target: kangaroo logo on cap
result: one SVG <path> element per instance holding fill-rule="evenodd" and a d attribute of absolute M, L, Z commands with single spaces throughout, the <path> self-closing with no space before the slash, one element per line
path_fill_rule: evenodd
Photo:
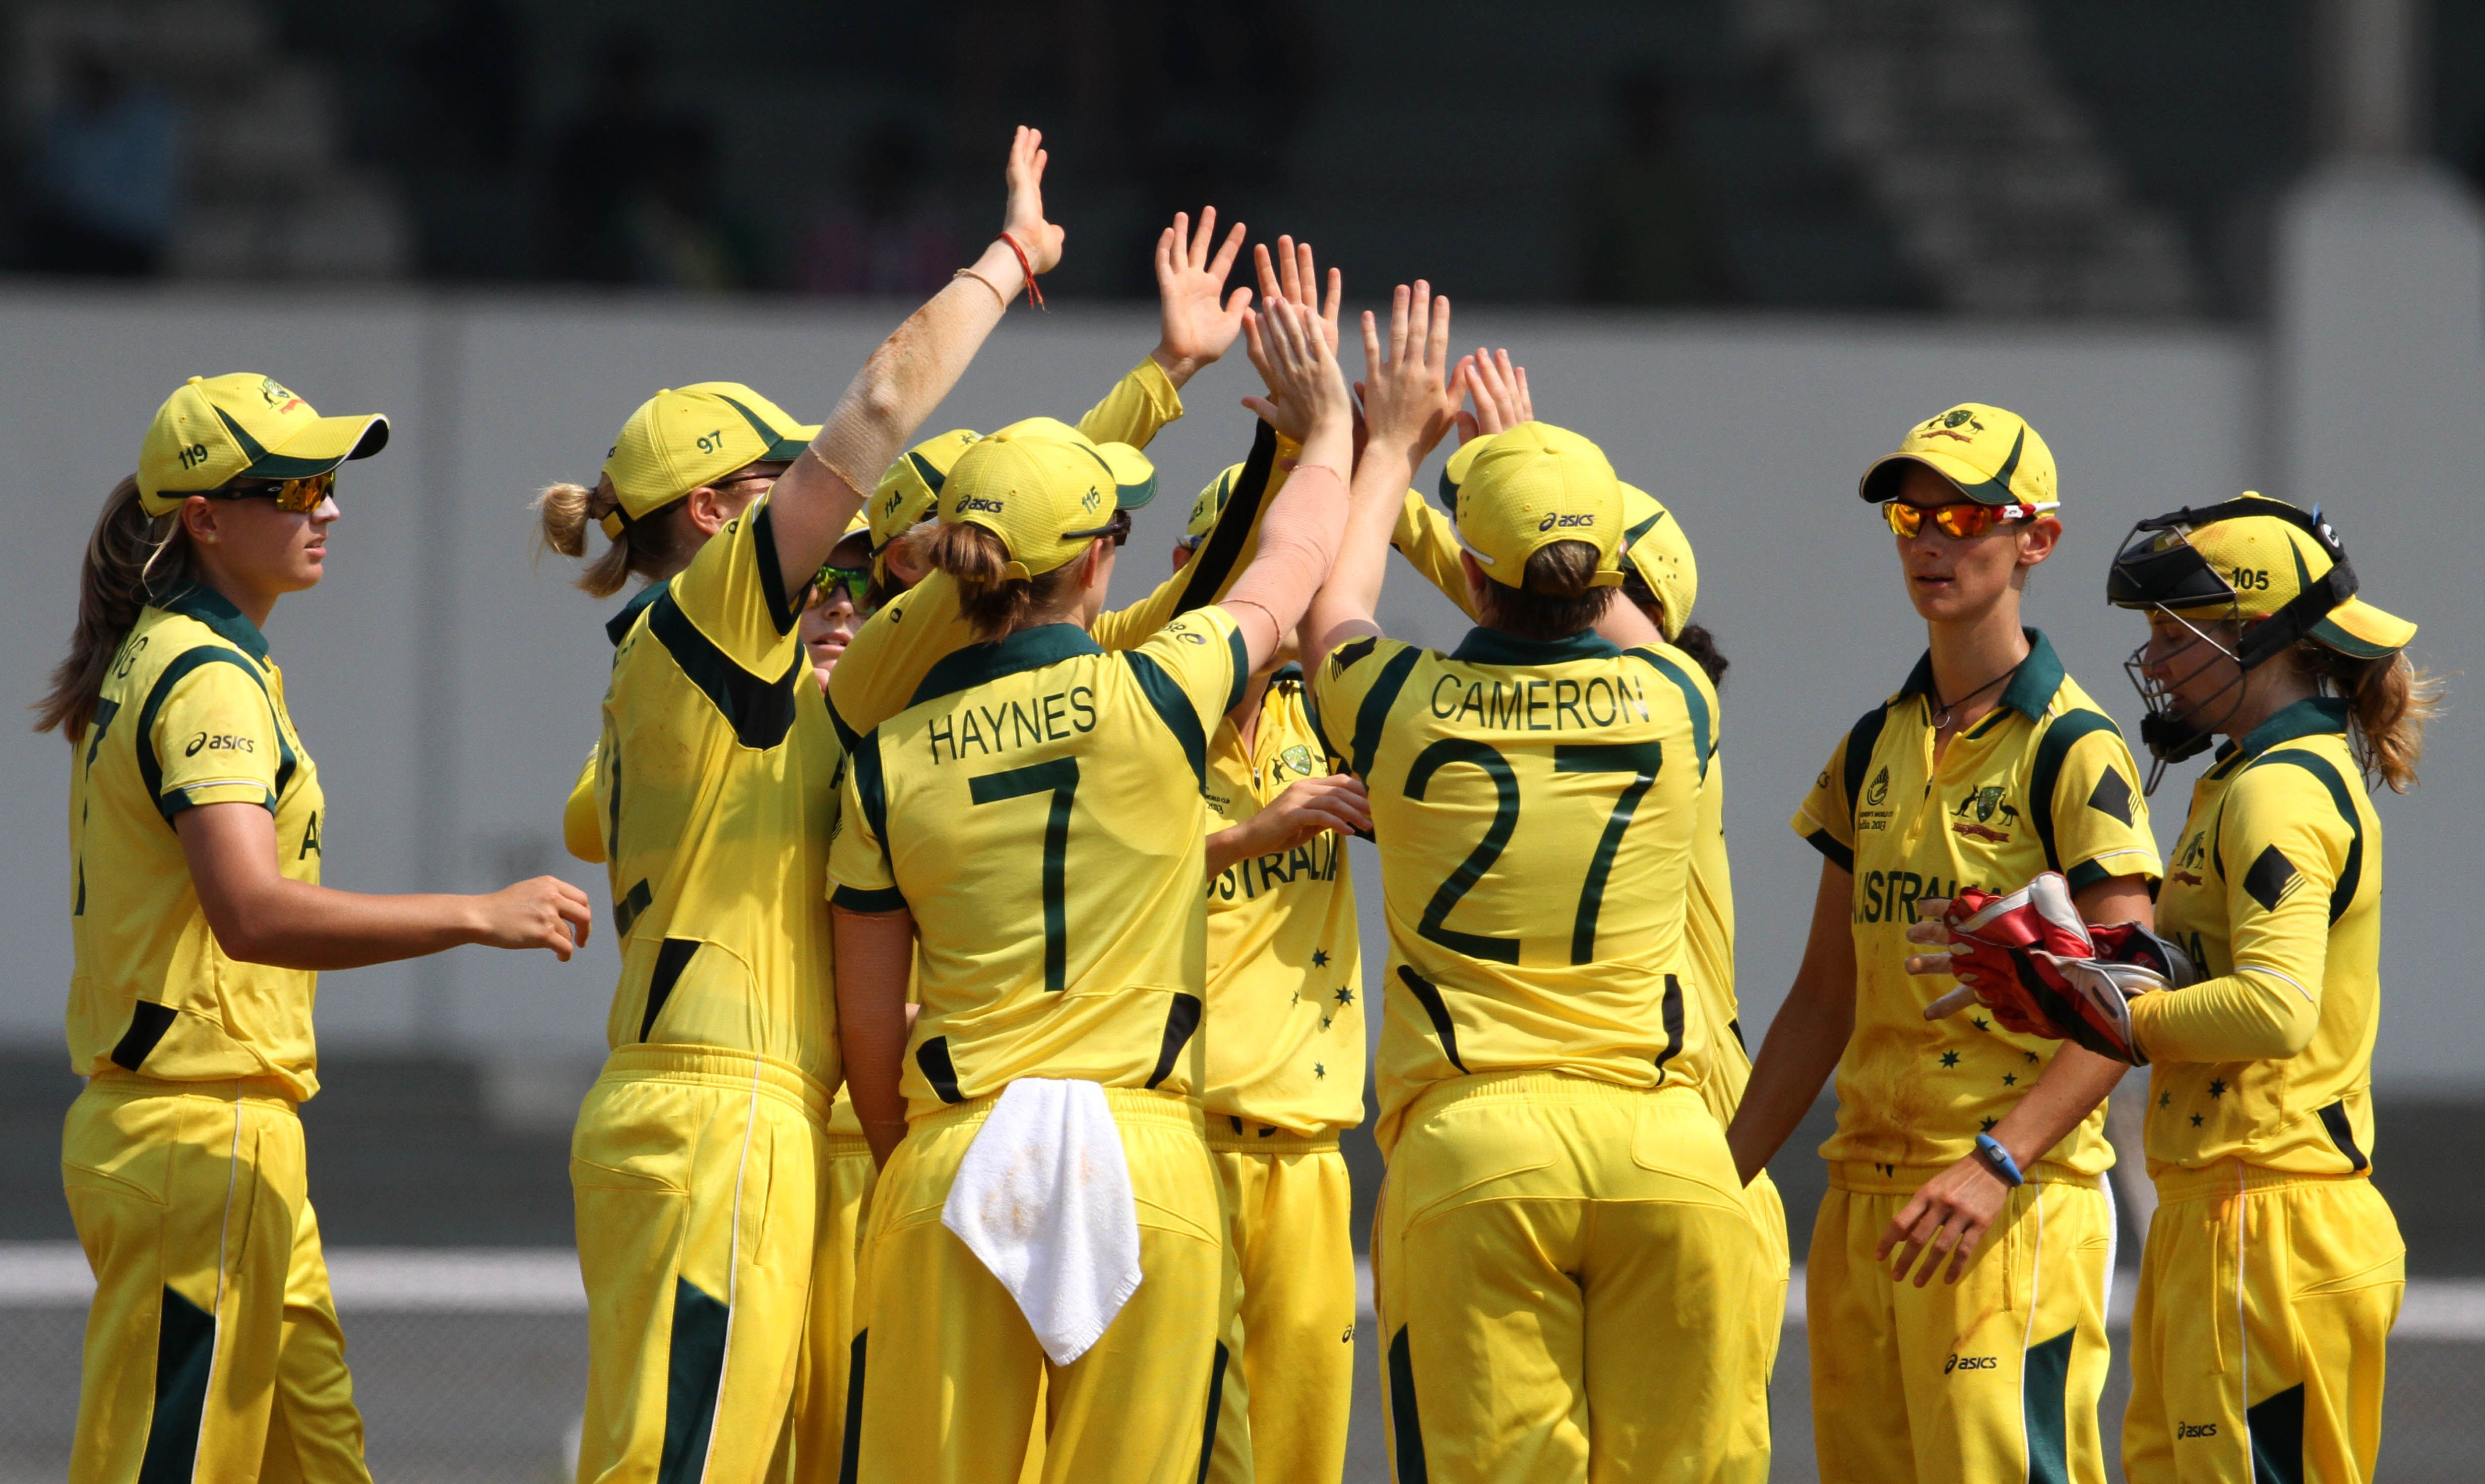
<path fill-rule="evenodd" d="M 1928 421 L 1922 427 L 1926 436 L 1947 436 L 1956 440 L 1972 442 L 1974 434 L 1984 430 L 1984 426 L 1967 407 L 1961 406 Z M 1962 433 L 1955 430 L 1964 426 L 1972 427 L 1974 432 Z"/>
<path fill-rule="evenodd" d="M 259 386 L 260 395 L 269 405 L 277 407 L 280 412 L 290 410 L 292 406 L 299 404 L 300 399 L 287 388 L 268 377 L 262 377 Z"/>

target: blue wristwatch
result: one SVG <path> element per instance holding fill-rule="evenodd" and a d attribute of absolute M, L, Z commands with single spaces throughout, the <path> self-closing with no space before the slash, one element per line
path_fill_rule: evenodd
<path fill-rule="evenodd" d="M 1988 1134 L 1980 1134 L 1976 1140 L 1976 1151 L 1982 1163 L 2008 1186 L 2015 1188 L 2025 1184 L 2025 1177 L 2008 1151 Z"/>

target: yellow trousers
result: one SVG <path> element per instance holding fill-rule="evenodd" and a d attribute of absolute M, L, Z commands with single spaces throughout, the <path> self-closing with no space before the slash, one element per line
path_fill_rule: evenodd
<path fill-rule="evenodd" d="M 2123 1460 L 2131 1484 L 2254 1484 L 2255 1479 L 2355 1484 L 2372 1479 L 2381 1437 L 2387 1343 L 2404 1290 L 2404 1246 L 2389 1205 L 2365 1176 L 2303 1176 L 2253 1168 L 2229 1160 L 2198 1171 L 2169 1171 L 2157 1181 L 2161 1200 L 2145 1247 L 2132 1331 L 2133 1392 L 2124 1422 Z"/>
<path fill-rule="evenodd" d="M 831 1132 L 826 1136 L 820 1211 L 816 1225 L 810 1302 L 783 1458 L 776 1476 L 802 1484 L 834 1484 L 845 1469 L 851 1398 L 848 1386 L 858 1311 L 857 1268 L 860 1223 L 878 1174 L 867 1142 L 859 1135 Z"/>
<path fill-rule="evenodd" d="M 1028 1462 L 1032 1433 L 1042 1434 L 1042 1480 L 1058 1484 L 1195 1484 L 1205 1466 L 1231 1358 L 1223 1341 L 1232 1290 L 1218 1188 L 1198 1106 L 1179 1096 L 1108 1087 L 1104 1092 L 1119 1129 L 1136 1204 L 1143 1281 L 1097 1343 L 1069 1366 L 1051 1364 L 1011 1296 L 941 1219 L 957 1169 L 997 1096 L 948 1107 L 915 1120 L 879 1178 L 866 1215 L 860 1263 L 861 1308 L 851 1386 L 860 1397 L 853 1480 L 875 1484 L 1014 1484 Z"/>
<path fill-rule="evenodd" d="M 1227 1342 L 1230 1355 L 1209 1478 L 1212 1484 L 1253 1484 L 1254 1478 L 1295 1484 L 1335 1484 L 1342 1474 L 1351 1411 L 1357 1298 L 1351 1231 L 1352 1195 L 1349 1173 L 1334 1135 L 1316 1140 L 1251 1123 L 1237 1133 L 1230 1119 L 1211 1115 L 1208 1140 L 1218 1174 L 1240 1293 Z"/>
<path fill-rule="evenodd" d="M 96 1284 L 86 1333 L 80 1403 L 68 1476 L 73 1484 L 246 1479 L 367 1484 L 362 1431 L 306 1182 L 303 1134 L 287 1092 L 273 1079 L 186 1084 L 123 1074 L 92 1079 L 65 1119 L 62 1160 L 66 1195 Z"/>
<path fill-rule="evenodd" d="M 1391 1156 L 1377 1223 L 1374 1256 L 1391 1452 L 1398 1484 L 1624 1480 L 1735 1484 L 1766 1478 L 1769 1459 L 1747 1430 L 1753 1373 L 1765 1368 L 1753 1333 L 1752 1304 L 1764 1257 L 1720 1128 L 1691 1088 L 1642 1090 L 1545 1072 L 1462 1078 L 1434 1086 L 1412 1107 Z"/>
<path fill-rule="evenodd" d="M 1744 1202 L 1761 1243 L 1761 1259 L 1755 1270 L 1756 1294 L 1748 1309 L 1753 1333 L 1748 1341 L 1761 1360 L 1746 1380 L 1746 1398 L 1742 1412 L 1746 1445 L 1767 1456 L 1771 1443 L 1768 1391 L 1783 1334 L 1786 1306 L 1791 1273 L 1788 1223 L 1780 1192 L 1764 1168 L 1743 1191 Z"/>
<path fill-rule="evenodd" d="M 1955 1286 L 1937 1276 L 1924 1287 L 1895 1280 L 1873 1253 L 1887 1226 L 1932 1169 L 1836 1164 L 1816 1221 L 1808 1262 L 1808 1328 L 1816 1446 L 1821 1478 L 1860 1483 L 1988 1484 L 1998 1479 L 2105 1484 L 2096 1405 L 2109 1362 L 2106 1312 L 2116 1236 L 2114 1206 L 2101 1178 L 2054 1177 L 2041 1168 L 2009 1195 L 2003 1215 Z"/>
<path fill-rule="evenodd" d="M 570 1149 L 579 1252 L 588 1301 L 589 1380 L 580 1445 L 579 1481 L 622 1484 L 760 1481 L 779 1461 L 809 1303 L 829 1091 L 792 1066 L 751 1054 L 711 1047 L 639 1045 L 616 1049 L 583 1104 Z"/>

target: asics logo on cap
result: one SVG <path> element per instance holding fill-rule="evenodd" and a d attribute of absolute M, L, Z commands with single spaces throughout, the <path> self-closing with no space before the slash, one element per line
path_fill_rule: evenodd
<path fill-rule="evenodd" d="M 1004 508 L 1002 501 L 969 494 L 960 496 L 953 512 L 961 515 L 971 512 L 1000 513 Z"/>
<path fill-rule="evenodd" d="M 1591 528 L 1597 523 L 1594 512 L 1572 514 L 1548 513 L 1540 523 L 1538 529 L 1540 533 L 1560 529 L 1572 529 Z"/>

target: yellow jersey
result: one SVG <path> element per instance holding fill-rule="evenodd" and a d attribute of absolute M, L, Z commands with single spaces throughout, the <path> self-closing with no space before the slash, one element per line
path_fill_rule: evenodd
<path fill-rule="evenodd" d="M 603 825 L 596 793 L 596 779 L 600 745 L 591 745 L 564 806 L 562 823 L 563 847 L 576 859 L 590 864 L 607 864 L 607 852 L 603 838 Z"/>
<path fill-rule="evenodd" d="M 833 1089 L 840 1080 L 828 915 L 822 891 L 843 755 L 796 629 L 800 594 L 784 591 L 766 496 L 706 542 L 683 572 L 644 590 L 606 626 L 616 649 L 593 762 L 593 793 L 623 964 L 606 1030 L 611 1046 L 646 1042 L 717 1046 L 756 1053 L 789 1064 Z"/>
<path fill-rule="evenodd" d="M 298 1101 L 315 1094 L 314 972 L 239 961 L 225 952 L 202 911 L 174 820 L 192 806 L 237 802 L 265 807 L 274 817 L 278 869 L 285 878 L 315 885 L 321 878 L 323 799 L 316 769 L 288 718 L 282 673 L 258 627 L 213 589 L 193 584 L 143 611 L 118 650 L 84 735 L 73 744 L 69 820 L 74 965 L 66 1016 L 71 1069 L 82 1077 L 121 1068 L 157 1078 L 205 1081 L 264 1076 L 281 1080 Z"/>
<path fill-rule="evenodd" d="M 1683 983 L 1709 1025 L 1726 1029 L 1728 1034 L 1717 1041 L 1709 1076 L 1702 1078 L 1701 1092 L 1721 1123 L 1730 1123 L 1749 1078 L 1750 1062 L 1742 1038 L 1734 969 L 1734 925 L 1731 864 L 1723 824 L 1722 712 L 1712 718 L 1707 767 L 1700 790 L 1700 825 L 1691 859 L 1684 930 L 1690 966 Z M 1409 489 L 1391 543 L 1422 575 L 1473 620 L 1478 620 L 1460 560 L 1461 546 L 1451 518 Z M 1680 664 L 1697 664 L 1668 645 L 1663 648 Z M 1625 550 L 1639 533 L 1625 535 Z"/>
<path fill-rule="evenodd" d="M 1206 882 L 1205 1108 L 1239 1133 L 1246 1126 L 1320 1136 L 1361 1121 L 1366 1047 L 1355 905 L 1345 837 L 1327 831 L 1289 851 L 1241 859 Z M 1206 791 L 1210 833 L 1248 821 L 1295 782 L 1333 772 L 1324 743 L 1312 722 L 1301 670 L 1290 664 L 1276 672 L 1264 692 L 1253 735 L 1246 743 L 1231 716 L 1220 720 L 1209 744 Z"/>
<path fill-rule="evenodd" d="M 1838 1122 L 1822 1157 L 1896 1168 L 1945 1166 L 1967 1154 L 2036 1080 L 2059 1043 L 2007 1031 L 1979 1007 L 1935 1022 L 1923 1019 L 1922 1008 L 1955 986 L 1948 977 L 1911 976 L 1904 970 L 1917 902 L 1975 887 L 2007 893 L 2048 868 L 2064 873 L 2074 891 L 2120 875 L 2157 879 L 2161 868 L 2131 755 L 2116 726 L 2067 674 L 2042 633 L 2027 630 L 2031 650 L 1985 719 L 1954 736 L 1935 763 L 1930 656 L 1922 658 L 1899 692 L 1863 717 L 1841 740 L 1790 823 L 1795 831 L 1855 878 L 1851 921 L 1856 971 L 1854 1029 L 1837 1068 Z M 2099 1106 L 2043 1158 L 2078 1176 L 2094 1175 L 2113 1164 Z"/>
<path fill-rule="evenodd" d="M 2373 1146 L 2370 1066 L 2378 1025 L 2383 835 L 2345 736 L 2346 701 L 2322 697 L 2291 704 L 2221 752 L 2198 782 L 2158 904 L 2158 930 L 2186 948 L 2205 978 L 2182 990 L 2144 996 L 2132 1004 L 2135 1038 L 2152 1063 L 2145 1144 L 2150 1169 L 2198 1168 L 2228 1157 L 2274 1169 L 2333 1175 L 2367 1169 Z"/>
<path fill-rule="evenodd" d="M 1250 670 L 1240 632 L 1221 608 L 1188 614 L 1134 649 L 1108 653 L 1075 624 L 1043 625 L 955 652 L 927 673 L 911 705 L 860 739 L 854 749 L 831 866 L 836 906 L 859 912 L 910 911 L 915 926 L 918 1014 L 901 1084 L 913 1116 L 997 1092 L 1016 1077 L 1068 1078 L 1198 1096 L 1204 1082 L 1199 1042 L 1205 987 L 1202 877 L 1207 812 L 1202 801 L 1209 735 L 1238 701 Z"/>
<path fill-rule="evenodd" d="M 939 661 L 976 643 L 971 627 L 961 618 L 955 582 L 945 572 L 935 571 L 874 613 L 857 634 L 830 676 L 829 706 L 846 745 L 911 704 L 918 687 Z M 1175 617 L 1220 600 L 1255 556 L 1260 519 L 1286 480 L 1278 461 L 1293 457 L 1294 447 L 1259 423 L 1252 451 L 1215 529 L 1192 559 L 1136 604 L 1099 615 L 1089 634 L 1106 650 L 1130 649 L 1148 640 Z"/>
<path fill-rule="evenodd" d="M 1409 1105 L 1434 1083 L 1494 1071 L 1546 1069 L 1635 1087 L 1701 1083 L 1713 1033 L 1685 995 L 1684 895 L 1715 699 L 1698 668 L 1655 648 L 1620 649 L 1591 632 L 1549 643 L 1476 629 L 1449 655 L 1377 637 L 1343 645 L 1323 663 L 1314 694 L 1324 735 L 1369 788 L 1391 943 L 1379 1069 L 1379 1143 L 1388 1153 Z"/>

